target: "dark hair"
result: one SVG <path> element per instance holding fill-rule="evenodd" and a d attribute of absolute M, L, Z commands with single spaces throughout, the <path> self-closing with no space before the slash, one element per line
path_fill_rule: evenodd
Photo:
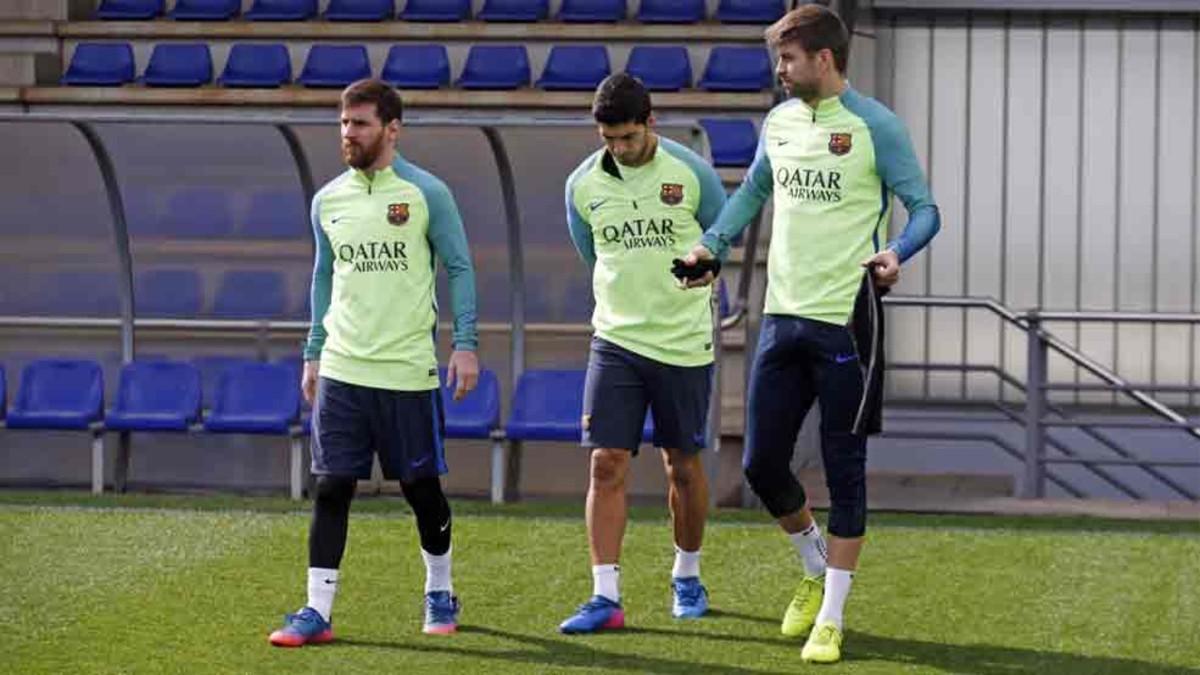
<path fill-rule="evenodd" d="M 616 73 L 605 78 L 597 88 L 592 107 L 592 113 L 596 122 L 609 125 L 616 125 L 630 122 L 645 124 L 652 112 L 650 96 L 640 80 L 626 73 Z"/>
<path fill-rule="evenodd" d="M 798 43 L 805 52 L 813 54 L 823 49 L 829 49 L 832 53 L 836 69 L 842 73 L 846 72 L 849 53 L 849 35 L 844 23 L 835 12 L 822 5 L 808 4 L 788 12 L 765 30 L 765 37 L 770 47 L 776 48 L 785 43 Z"/>
<path fill-rule="evenodd" d="M 342 108 L 364 104 L 374 104 L 377 114 L 383 126 L 387 126 L 393 120 L 402 121 L 402 102 L 399 92 L 388 84 L 379 79 L 369 78 L 356 81 L 345 88 L 341 95 L 341 104 Z"/>

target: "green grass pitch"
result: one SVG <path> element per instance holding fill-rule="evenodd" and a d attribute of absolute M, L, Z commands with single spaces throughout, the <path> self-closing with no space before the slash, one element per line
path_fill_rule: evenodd
<path fill-rule="evenodd" d="M 265 636 L 304 601 L 307 517 L 303 507 L 268 498 L 126 496 L 94 498 L 79 493 L 0 492 L 0 673 L 585 673 L 977 673 L 982 675 L 1127 673 L 1141 675 L 1200 673 L 1200 523 L 1125 523 L 1077 519 L 878 515 L 872 519 L 865 555 L 848 605 L 844 663 L 832 667 L 807 666 L 799 660 L 800 643 L 779 636 L 778 620 L 798 577 L 798 564 L 788 543 L 762 513 L 732 511 L 715 514 L 707 531 L 702 568 L 715 611 L 697 622 L 670 619 L 669 573 L 673 553 L 664 509 L 634 509 L 621 566 L 629 628 L 604 635 L 559 636 L 555 626 L 591 593 L 582 504 L 493 506 L 456 501 L 454 577 L 464 608 L 457 636 L 425 636 L 420 633 L 423 570 L 411 517 L 400 500 L 376 498 L 356 502 L 335 616 L 335 644 L 291 650 L 270 648 Z"/>

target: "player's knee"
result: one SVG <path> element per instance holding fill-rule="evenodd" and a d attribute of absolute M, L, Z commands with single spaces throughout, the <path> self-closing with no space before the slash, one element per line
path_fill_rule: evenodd
<path fill-rule="evenodd" d="M 607 449 L 596 449 L 592 451 L 591 462 L 591 481 L 593 488 L 601 490 L 613 490 L 623 487 L 629 461 L 629 453 L 623 450 Z"/>
<path fill-rule="evenodd" d="M 664 453 L 664 462 L 667 478 L 677 489 L 685 489 L 696 484 L 704 479 L 703 467 L 699 454 L 685 454 L 678 451 Z"/>
<path fill-rule="evenodd" d="M 830 495 L 830 517 L 828 529 L 832 535 L 844 538 L 855 538 L 863 536 L 865 531 L 867 511 L 865 473 L 860 466 L 850 466 L 828 471 L 827 479 Z"/>
<path fill-rule="evenodd" d="M 772 516 L 777 518 L 797 512 L 806 504 L 806 496 L 803 488 L 789 470 L 783 471 L 768 470 L 761 465 L 751 463 L 744 466 L 744 474 L 752 489 Z"/>
<path fill-rule="evenodd" d="M 320 475 L 315 477 L 315 500 L 324 503 L 349 503 L 354 495 L 356 482 L 354 478 L 338 476 Z"/>
<path fill-rule="evenodd" d="M 439 518 L 449 511 L 449 506 L 441 486 L 440 479 L 433 477 L 419 479 L 415 481 L 401 484 L 404 495 L 410 506 L 419 519 L 426 515 Z"/>

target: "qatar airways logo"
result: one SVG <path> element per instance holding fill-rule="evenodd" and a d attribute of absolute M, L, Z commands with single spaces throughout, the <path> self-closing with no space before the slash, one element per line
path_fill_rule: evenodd
<path fill-rule="evenodd" d="M 668 218 L 658 219 L 649 218 L 625 221 L 621 226 L 611 225 L 605 226 L 600 229 L 601 238 L 604 243 L 623 245 L 626 250 L 646 248 L 670 248 L 675 246 L 677 242 L 673 220 Z"/>
<path fill-rule="evenodd" d="M 401 241 L 374 241 L 361 243 L 356 245 L 344 244 L 337 246 L 335 252 L 338 261 L 352 265 L 355 271 L 367 273 L 374 272 L 408 271 L 409 267 L 406 251 L 406 243 Z"/>
<path fill-rule="evenodd" d="M 791 168 L 781 167 L 775 171 L 775 180 L 778 189 L 797 201 L 829 203 L 837 203 L 842 201 L 842 174 L 838 171 L 824 171 L 817 169 Z"/>

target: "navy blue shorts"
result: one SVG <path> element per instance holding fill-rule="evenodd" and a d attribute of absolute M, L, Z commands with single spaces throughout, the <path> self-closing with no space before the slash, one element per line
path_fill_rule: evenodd
<path fill-rule="evenodd" d="M 589 447 L 623 449 L 636 453 L 641 441 L 648 407 L 654 423 L 653 444 L 657 447 L 695 453 L 706 447 L 706 429 L 712 370 L 711 365 L 690 367 L 669 365 L 637 354 L 598 337 L 593 336 L 584 390 L 582 446 Z"/>
<path fill-rule="evenodd" d="M 377 451 L 385 478 L 408 483 L 418 479 L 438 476 L 447 472 L 443 449 L 444 419 L 439 391 L 393 391 L 355 385 L 321 377 L 318 384 L 317 399 L 312 418 L 312 474 L 370 479 L 373 454 Z"/>
<path fill-rule="evenodd" d="M 768 315 L 763 318 L 751 376 L 747 407 L 747 426 L 743 462 L 744 468 L 762 473 L 790 473 L 790 462 L 801 426 L 814 401 L 820 402 L 820 430 L 822 455 L 827 474 L 847 471 L 861 475 L 866 459 L 866 436 L 854 433 L 854 422 L 864 396 L 864 373 L 855 344 L 847 327 L 799 317 Z"/>

